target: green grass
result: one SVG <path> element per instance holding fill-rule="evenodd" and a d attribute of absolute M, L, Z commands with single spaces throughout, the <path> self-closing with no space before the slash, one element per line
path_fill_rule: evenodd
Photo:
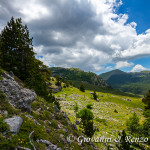
<path fill-rule="evenodd" d="M 62 110 L 65 111 L 73 123 L 75 122 L 75 113 L 73 109 L 76 101 L 79 106 L 79 111 L 83 108 L 85 108 L 87 104 L 92 103 L 93 105 L 93 109 L 91 110 L 94 114 L 94 126 L 98 127 L 100 132 L 96 131 L 94 136 L 97 137 L 98 135 L 98 137 L 102 136 L 116 138 L 114 137 L 118 136 L 118 132 L 126 128 L 126 120 L 135 112 L 138 114 L 141 119 L 140 122 L 142 123 L 144 119 L 144 118 L 142 114 L 143 113 L 142 109 L 144 109 L 144 104 L 142 103 L 141 98 L 122 96 L 109 93 L 97 92 L 99 102 L 93 100 L 93 96 L 89 93 L 92 92 L 87 90 L 85 92 L 81 92 L 79 89 L 72 87 L 71 88 L 67 88 L 60 92 L 55 94 L 58 97 L 62 97 L 66 99 L 66 101 L 60 101 L 61 107 Z M 103 148 L 103 147 L 102 143 L 99 143 L 99 146 Z M 114 112 L 115 108 L 116 109 L 118 113 Z M 127 99 L 131 100 L 132 101 L 127 101 Z"/>

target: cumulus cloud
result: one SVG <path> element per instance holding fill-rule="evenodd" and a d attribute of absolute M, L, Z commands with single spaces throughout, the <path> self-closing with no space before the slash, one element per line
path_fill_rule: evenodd
<path fill-rule="evenodd" d="M 144 56 L 150 55 L 150 28 L 142 34 L 137 35 L 136 28 L 137 24 L 135 22 L 127 23 L 127 21 L 130 16 L 126 14 L 117 14 L 115 9 L 122 5 L 122 1 L 114 0 L 56 0 L 52 1 L 46 0 L 10 0 L 0 0 L 0 30 L 5 26 L 7 21 L 9 21 L 12 15 L 16 18 L 21 17 L 24 23 L 28 25 L 30 31 L 30 35 L 34 37 L 33 43 L 35 52 L 37 53 L 37 57 L 42 60 L 45 64 L 50 66 L 52 65 L 64 67 L 78 67 L 86 71 L 92 71 L 97 72 L 102 70 L 107 69 L 106 65 L 111 63 L 116 64 L 116 68 L 128 67 L 133 65 L 132 63 L 128 63 L 128 61 L 139 57 Z"/>
<path fill-rule="evenodd" d="M 138 64 L 132 68 L 131 72 L 138 72 L 146 70 L 148 70 L 148 69 L 139 64 Z"/>
<path fill-rule="evenodd" d="M 132 63 L 130 63 L 126 61 L 119 61 L 118 63 L 117 61 L 115 68 L 117 69 L 126 67 L 130 67 L 134 65 L 134 63 L 130 62 Z"/>

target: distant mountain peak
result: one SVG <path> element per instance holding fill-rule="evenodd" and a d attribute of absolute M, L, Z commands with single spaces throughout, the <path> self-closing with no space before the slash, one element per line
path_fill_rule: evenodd
<path fill-rule="evenodd" d="M 118 69 L 116 69 L 105 73 L 100 74 L 99 76 L 103 78 L 104 80 L 108 80 L 112 75 L 125 74 L 127 73 Z"/>

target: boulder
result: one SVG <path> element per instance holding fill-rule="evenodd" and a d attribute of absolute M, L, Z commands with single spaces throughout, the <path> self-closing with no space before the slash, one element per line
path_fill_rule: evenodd
<path fill-rule="evenodd" d="M 14 134 L 17 134 L 19 131 L 22 124 L 23 120 L 20 116 L 14 116 L 11 118 L 5 119 L 4 122 L 8 124 L 10 128 L 10 132 Z"/>
<path fill-rule="evenodd" d="M 30 103 L 34 101 L 37 97 L 36 93 L 32 90 L 30 90 L 26 88 L 24 88 L 21 86 L 14 80 L 13 73 L 8 74 L 4 72 L 3 72 L 2 76 L 2 80 L 0 80 L 0 91 L 2 91 L 6 96 L 12 106 L 15 106 L 20 109 L 24 111 L 28 111 L 29 113 L 31 112 L 31 108 Z"/>

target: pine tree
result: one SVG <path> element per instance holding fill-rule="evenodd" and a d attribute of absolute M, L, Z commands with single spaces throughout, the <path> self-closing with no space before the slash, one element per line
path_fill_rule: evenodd
<path fill-rule="evenodd" d="M 92 137 L 94 134 L 95 130 L 93 125 L 93 121 L 94 115 L 93 114 L 89 109 L 85 108 L 81 110 L 80 109 L 80 113 L 79 111 L 77 115 L 80 119 L 81 117 L 81 128 L 83 128 L 84 132 L 84 134 L 88 136 L 88 137 Z"/>
<path fill-rule="evenodd" d="M 7 25 L 2 31 L 0 37 L 0 59 L 1 67 L 7 71 L 13 71 L 14 74 L 22 80 L 24 81 L 26 86 L 35 90 L 37 94 L 44 97 L 44 98 L 48 98 L 48 93 L 45 81 L 43 72 L 41 70 L 44 66 L 42 62 L 36 59 L 34 55 L 35 55 L 34 50 L 33 52 L 32 38 L 29 37 L 29 31 L 26 25 L 24 27 L 22 24 L 21 18 L 16 19 L 15 21 L 13 17 L 12 17 L 10 21 Z"/>
<path fill-rule="evenodd" d="M 119 150 L 131 150 L 129 142 L 126 141 L 126 133 L 124 129 L 121 134 L 120 133 L 121 139 L 120 144 L 118 145 L 116 145 Z"/>
<path fill-rule="evenodd" d="M 14 72 L 14 74 L 21 78 L 23 80 L 29 76 L 30 72 L 32 69 L 35 57 L 34 56 L 32 41 L 33 38 L 29 38 L 29 31 L 26 25 L 24 27 L 22 24 L 21 18 L 16 19 L 15 21 L 13 17 L 12 17 L 10 21 L 4 29 L 2 30 L 0 38 L 1 44 L 0 43 L 1 56 L 0 54 L 1 60 L 1 64 L 4 69 L 8 71 L 10 71 L 10 70 Z"/>
<path fill-rule="evenodd" d="M 145 112 L 146 110 L 150 110 L 150 90 L 149 90 L 146 95 L 145 97 L 144 95 L 144 99 L 143 97 L 142 101 L 145 105 L 146 104 L 145 108 Z"/>
<path fill-rule="evenodd" d="M 127 129 L 132 133 L 130 134 L 137 133 L 138 130 L 140 126 L 139 122 L 139 118 L 137 114 L 134 112 L 132 116 L 128 119 L 126 123 L 127 127 Z"/>
<path fill-rule="evenodd" d="M 85 89 L 83 84 L 81 84 L 80 87 L 80 91 L 85 92 Z"/>
<path fill-rule="evenodd" d="M 95 91 L 94 91 L 93 95 L 93 99 L 96 100 L 97 100 L 97 95 Z"/>
<path fill-rule="evenodd" d="M 73 107 L 75 114 L 76 112 L 76 124 L 77 122 L 77 113 L 79 108 L 77 103 L 75 103 L 74 109 Z"/>

